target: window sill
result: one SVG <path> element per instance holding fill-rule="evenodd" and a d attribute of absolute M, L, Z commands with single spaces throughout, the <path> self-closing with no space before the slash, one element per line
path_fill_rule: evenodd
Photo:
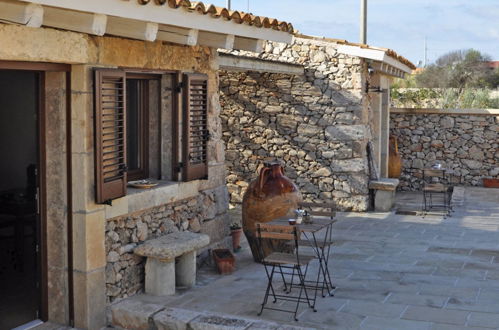
<path fill-rule="evenodd" d="M 154 180 L 150 180 L 158 183 L 157 185 L 150 188 L 136 188 L 129 186 L 127 186 L 127 196 L 143 193 L 143 192 L 148 191 L 160 190 L 164 188 L 165 187 L 173 185 L 177 185 L 181 182 L 170 181 L 158 180 Z"/>
<path fill-rule="evenodd" d="M 106 206 L 106 219 L 110 219 L 116 217 L 167 204 L 173 203 L 180 200 L 196 196 L 198 194 L 200 182 L 199 180 L 188 182 L 159 181 L 157 186 L 146 189 L 127 187 L 127 196 L 112 201 L 112 206 Z"/>

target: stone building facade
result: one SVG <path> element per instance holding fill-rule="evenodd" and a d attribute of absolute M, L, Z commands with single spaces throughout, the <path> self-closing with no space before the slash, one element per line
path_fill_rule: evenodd
<path fill-rule="evenodd" d="M 100 329 L 106 326 L 106 307 L 114 301 L 141 292 L 144 280 L 144 260 L 133 254 L 133 248 L 146 240 L 177 231 L 205 232 L 210 238 L 210 248 L 229 245 L 228 199 L 219 97 L 217 48 L 253 50 L 264 40 L 291 42 L 293 27 L 281 21 L 279 26 L 255 26 L 241 23 L 257 18 L 196 2 L 182 1 L 132 1 L 110 0 L 103 3 L 96 1 L 35 0 L 31 1 L 0 0 L 0 69 L 3 89 L 8 88 L 10 82 L 30 74 L 37 86 L 12 89 L 1 95 L 11 102 L 0 107 L 2 114 L 12 115 L 19 112 L 24 99 L 31 99 L 38 126 L 32 130 L 38 132 L 35 158 L 38 166 L 34 172 L 38 185 L 32 201 L 38 205 L 35 223 L 40 229 L 39 239 L 29 252 L 41 266 L 32 273 L 40 274 L 38 286 L 32 290 L 33 299 L 22 306 L 16 300 L 16 312 L 23 316 L 32 313 L 23 309 L 40 302 L 26 322 L 39 319 L 77 328 Z M 140 179 L 154 180 L 157 185 L 148 189 L 139 189 L 128 184 Z M 18 137 L 29 128 L 23 127 L 3 141 L 12 141 L 11 149 L 18 149 Z M 133 107 L 137 117 L 126 117 Z M 0 321 L 4 321 L 4 310 L 0 310 Z M 220 15 L 213 15 L 213 10 L 222 11 Z M 27 173 L 23 163 L 20 173 Z"/>
<path fill-rule="evenodd" d="M 366 148 L 369 141 L 377 141 L 376 146 L 382 144 L 378 138 L 381 128 L 378 109 L 381 105 L 378 94 L 366 93 L 367 81 L 389 88 L 390 78 L 379 74 L 372 75 L 368 74 L 368 62 L 363 58 L 344 54 L 338 51 L 341 43 L 304 37 L 295 39 L 292 45 L 268 43 L 258 58 L 269 60 L 304 65 L 304 75 L 274 73 L 223 71 L 219 72 L 221 95 L 223 138 L 226 145 L 227 184 L 231 203 L 235 205 L 241 203 L 243 194 L 250 181 L 255 178 L 262 161 L 268 158 L 277 158 L 284 162 L 285 174 L 297 184 L 306 201 L 334 202 L 339 210 L 366 211 L 369 203 L 369 169 Z"/>
<path fill-rule="evenodd" d="M 421 186 L 422 169 L 438 162 L 453 172 L 453 179 L 456 184 L 482 186 L 482 178 L 499 178 L 499 110 L 471 110 L 459 109 L 455 110 L 445 109 L 438 110 L 420 109 L 391 109 L 390 133 L 398 137 L 399 145 L 399 151 L 403 160 L 403 169 L 399 190 L 419 190 Z"/>

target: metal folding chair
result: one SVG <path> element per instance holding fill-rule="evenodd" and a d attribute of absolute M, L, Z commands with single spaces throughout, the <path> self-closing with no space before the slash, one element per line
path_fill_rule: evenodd
<path fill-rule="evenodd" d="M 261 263 L 264 265 L 268 281 L 267 287 L 260 311 L 257 315 L 261 315 L 264 309 L 293 313 L 295 321 L 298 321 L 297 314 L 300 303 L 307 303 L 316 313 L 315 304 L 315 295 L 312 299 L 308 294 L 305 282 L 309 264 L 314 258 L 314 256 L 307 256 L 299 254 L 299 232 L 295 226 L 285 225 L 275 225 L 260 223 L 257 226 L 257 239 L 259 248 L 263 247 L 263 240 L 267 239 L 271 239 L 275 241 L 291 241 L 295 243 L 290 252 L 273 252 L 264 258 Z M 274 286 L 275 274 L 280 275 L 286 288 L 285 275 L 296 274 L 299 280 L 298 286 L 300 287 L 298 296 L 294 296 L 289 294 L 277 294 Z M 276 307 L 267 307 L 269 295 L 273 298 L 273 304 L 279 300 L 295 302 L 296 304 L 294 310 L 276 308 Z"/>
<path fill-rule="evenodd" d="M 450 216 L 451 206 L 451 199 L 452 187 L 448 184 L 448 180 L 445 169 L 423 169 L 423 211 L 426 213 L 433 209 L 441 209 L 445 212 L 444 217 Z"/>

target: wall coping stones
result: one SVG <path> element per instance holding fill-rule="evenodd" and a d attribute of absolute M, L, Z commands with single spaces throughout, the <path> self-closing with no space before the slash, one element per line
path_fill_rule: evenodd
<path fill-rule="evenodd" d="M 399 179 L 387 178 L 380 178 L 382 179 L 371 181 L 369 181 L 369 189 L 372 189 L 386 191 L 395 191 L 397 187 L 399 184 Z"/>
<path fill-rule="evenodd" d="M 475 115 L 480 116 L 478 115 L 493 116 L 499 116 L 499 109 L 446 109 L 424 108 L 391 108 L 389 113 L 396 114 L 406 114 L 410 115 L 427 114 L 450 115 Z"/>
<path fill-rule="evenodd" d="M 145 330 L 149 329 L 149 318 L 153 317 L 155 314 L 164 309 L 163 305 L 142 302 L 136 300 L 126 299 L 116 304 L 111 306 L 112 320 L 113 325 L 126 329 L 143 329 Z"/>
<path fill-rule="evenodd" d="M 224 329 L 228 330 L 247 329 L 279 329 L 284 328 L 292 330 L 306 330 L 310 328 L 288 325 L 284 326 L 278 323 L 261 320 L 256 320 L 235 315 L 187 310 L 187 309 L 165 307 L 160 304 L 151 304 L 138 300 L 126 299 L 111 306 L 113 316 L 112 321 L 113 326 L 117 326 L 126 329 L 145 329 L 156 328 L 160 330 L 173 329 L 185 330 L 189 329 L 198 330 L 213 330 Z"/>
<path fill-rule="evenodd" d="M 210 241 L 209 235 L 184 231 L 168 234 L 155 239 L 149 240 L 140 245 L 134 249 L 134 253 L 141 256 L 162 259 L 171 259 L 184 254 L 188 252 L 202 248 L 208 245 Z"/>

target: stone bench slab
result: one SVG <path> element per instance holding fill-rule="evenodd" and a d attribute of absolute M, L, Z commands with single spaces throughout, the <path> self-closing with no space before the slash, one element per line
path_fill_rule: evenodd
<path fill-rule="evenodd" d="M 398 185 L 399 185 L 399 180 L 397 179 L 387 178 L 383 178 L 378 180 L 372 181 L 369 182 L 369 189 L 381 190 L 386 191 L 395 191 Z"/>
<path fill-rule="evenodd" d="M 208 245 L 210 241 L 209 235 L 185 231 L 183 232 L 178 232 L 169 234 L 155 239 L 149 240 L 140 245 L 134 249 L 134 253 L 140 256 L 165 260 L 172 259 L 192 251 L 195 251 Z"/>

